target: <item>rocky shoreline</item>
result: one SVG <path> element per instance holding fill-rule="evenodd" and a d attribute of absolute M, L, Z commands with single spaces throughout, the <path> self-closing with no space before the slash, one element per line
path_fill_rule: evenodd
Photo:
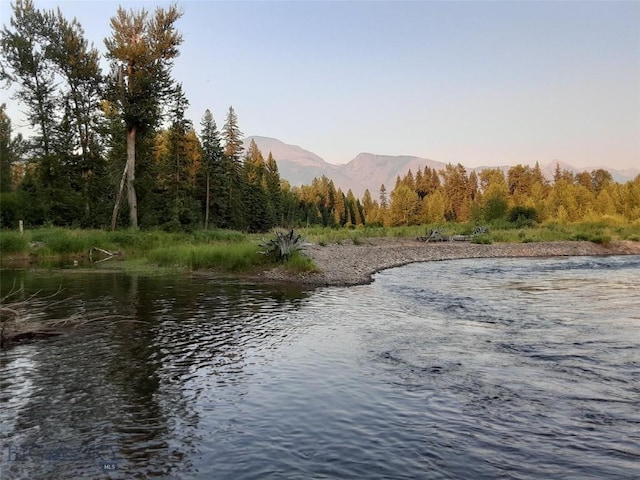
<path fill-rule="evenodd" d="M 368 238 L 357 244 L 330 244 L 325 246 L 315 245 L 305 246 L 305 254 L 312 258 L 319 269 L 317 272 L 294 275 L 281 268 L 272 269 L 260 274 L 259 279 L 266 281 L 293 283 L 311 286 L 345 286 L 369 283 L 373 281 L 373 274 L 382 270 L 415 262 L 436 261 L 471 258 L 542 257 L 567 256 L 640 255 L 640 242 L 622 241 L 599 244 L 583 241 L 567 241 L 528 243 L 500 243 L 485 245 L 466 242 L 451 242 L 427 243 L 407 238 Z"/>

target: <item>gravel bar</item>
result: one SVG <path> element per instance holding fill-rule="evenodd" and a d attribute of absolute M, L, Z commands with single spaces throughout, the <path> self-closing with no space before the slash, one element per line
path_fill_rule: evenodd
<path fill-rule="evenodd" d="M 499 258 L 577 256 L 640 255 L 640 242 L 624 241 L 611 242 L 607 244 L 597 244 L 585 241 L 568 241 L 525 243 L 497 243 L 486 245 L 467 242 L 449 242 L 429 243 L 406 238 L 386 238 L 367 238 L 356 244 L 330 244 L 323 246 L 314 244 L 305 247 L 304 253 L 313 259 L 319 270 L 313 273 L 293 274 L 279 267 L 261 273 L 257 279 L 265 281 L 282 282 L 313 286 L 345 286 L 371 283 L 373 274 L 382 270 L 416 262 L 436 261 L 471 258 Z"/>

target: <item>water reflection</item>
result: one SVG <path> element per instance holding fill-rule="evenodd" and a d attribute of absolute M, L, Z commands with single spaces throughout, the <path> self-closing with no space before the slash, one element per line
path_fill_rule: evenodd
<path fill-rule="evenodd" d="M 640 458 L 639 416 L 640 342 L 639 316 L 640 257 L 600 259 L 474 260 L 413 265 L 380 273 L 373 284 L 349 288 L 324 288 L 308 293 L 188 277 L 153 277 L 113 274 L 22 277 L 27 292 L 52 293 L 62 286 L 67 301 L 50 307 L 46 315 L 58 316 L 81 312 L 87 315 L 111 316 L 50 340 L 19 345 L 0 353 L 1 474 L 4 478 L 174 478 L 178 479 L 347 478 L 415 478 L 458 479 L 530 478 L 635 479 Z"/>
<path fill-rule="evenodd" d="M 104 466 L 116 465 L 119 473 L 130 472 L 140 478 L 160 476 L 170 478 L 176 471 L 187 472 L 192 468 L 190 459 L 201 435 L 196 432 L 200 419 L 193 403 L 214 378 L 219 389 L 227 383 L 237 385 L 243 383 L 245 365 L 255 360 L 260 351 L 272 349 L 296 332 L 292 325 L 272 319 L 297 308 L 307 295 L 304 291 L 262 288 L 238 282 L 208 281 L 185 276 L 165 277 L 113 274 L 33 276 L 24 272 L 2 273 L 2 291 L 10 291 L 16 283 L 24 286 L 23 299 L 37 291 L 39 298 L 58 292 L 56 305 L 42 309 L 45 316 L 60 318 L 85 311 L 106 319 L 93 322 L 56 339 L 17 346 L 0 354 L 0 377 L 2 412 L 2 478 L 97 478 Z"/>

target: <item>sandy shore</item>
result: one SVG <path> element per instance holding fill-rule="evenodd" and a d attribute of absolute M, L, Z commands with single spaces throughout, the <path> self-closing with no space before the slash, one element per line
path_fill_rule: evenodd
<path fill-rule="evenodd" d="M 371 283 L 373 273 L 389 268 L 417 262 L 472 258 L 529 257 L 627 255 L 640 255 L 640 243 L 627 241 L 617 242 L 601 245 L 589 242 L 567 241 L 517 244 L 501 243 L 484 245 L 461 242 L 426 243 L 406 238 L 367 238 L 360 244 L 331 244 L 324 246 L 312 245 L 305 248 L 305 253 L 313 259 L 320 271 L 308 274 L 292 275 L 279 267 L 262 273 L 259 278 L 268 281 L 291 282 L 313 286 L 344 286 Z"/>

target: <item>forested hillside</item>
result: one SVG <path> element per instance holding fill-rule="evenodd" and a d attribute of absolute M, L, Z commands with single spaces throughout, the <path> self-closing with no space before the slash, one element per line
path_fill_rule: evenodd
<path fill-rule="evenodd" d="M 111 36 L 105 39 L 103 53 L 89 43 L 79 22 L 65 18 L 61 11 L 37 10 L 30 0 L 17 0 L 10 19 L 0 33 L 1 80 L 32 126 L 27 139 L 14 131 L 4 103 L 0 108 L 0 228 L 16 228 L 20 219 L 29 227 L 51 225 L 90 228 L 157 228 L 176 231 L 215 227 L 257 232 L 275 227 L 319 224 L 327 226 L 404 225 L 450 221 L 514 222 L 571 221 L 609 217 L 624 222 L 640 221 L 640 177 L 620 185 L 603 169 L 576 174 L 558 168 L 553 181 L 547 181 L 538 167 L 514 166 L 506 174 L 496 168 L 468 173 L 462 164 L 435 170 L 427 166 L 398 178 L 394 186 L 381 186 L 379 191 L 356 198 L 350 189 L 344 192 L 327 177 L 316 178 L 309 186 L 292 187 L 279 174 L 276 157 L 259 149 L 254 141 L 245 149 L 236 111 L 230 106 L 220 130 L 210 110 L 205 110 L 198 126 L 184 117 L 189 104 L 187 93 L 172 75 L 172 64 L 184 39 L 174 26 L 182 14 L 176 6 L 151 12 L 119 9 L 111 20 Z M 102 72 L 100 58 L 108 59 L 111 70 Z"/>

